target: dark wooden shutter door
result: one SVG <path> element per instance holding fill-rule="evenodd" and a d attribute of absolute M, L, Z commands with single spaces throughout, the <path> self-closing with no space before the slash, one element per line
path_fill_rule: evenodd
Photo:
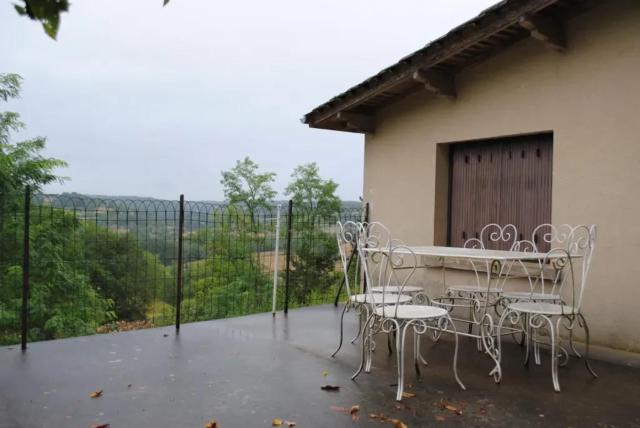
<path fill-rule="evenodd" d="M 451 178 L 450 246 L 463 246 L 467 239 L 478 236 L 483 226 L 489 223 L 497 223 L 503 225 L 510 223 L 517 227 L 521 239 L 532 239 L 532 232 L 537 225 L 551 222 L 552 134 L 536 135 L 470 143 L 453 144 L 451 152 Z M 490 248 L 507 249 L 508 244 L 494 243 Z M 539 250 L 548 250 L 542 245 Z"/>

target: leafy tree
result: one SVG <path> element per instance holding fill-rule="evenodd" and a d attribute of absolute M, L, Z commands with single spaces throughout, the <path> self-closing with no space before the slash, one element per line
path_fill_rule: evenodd
<path fill-rule="evenodd" d="M 259 173 L 259 165 L 252 161 L 249 157 L 245 157 L 242 161 L 239 160 L 231 170 L 222 172 L 222 178 L 221 183 L 223 186 L 225 197 L 231 205 L 240 205 L 247 209 L 251 219 L 253 222 L 255 214 L 259 208 L 267 208 L 271 205 L 276 193 L 271 186 L 275 177 L 275 173 L 268 172 L 264 173 Z"/>
<path fill-rule="evenodd" d="M 29 340 L 39 340 L 93 334 L 99 325 L 115 318 L 112 300 L 103 297 L 91 285 L 87 276 L 81 268 L 83 251 L 79 236 L 82 231 L 77 217 L 60 209 L 53 209 L 44 217 L 39 216 L 38 208 L 33 208 L 30 234 L 31 250 L 29 315 Z M 19 317 L 21 305 L 21 284 L 22 269 L 20 260 L 0 265 L 0 329 L 3 333 L 0 337 L 0 343 L 15 343 L 19 336 Z M 18 217 L 10 217 L 7 229 L 22 233 L 22 219 Z M 4 242 L 12 243 L 10 237 L 5 234 L 0 239 Z M 15 243 L 11 251 L 20 251 L 20 246 Z"/>
<path fill-rule="evenodd" d="M 332 180 L 323 180 L 319 175 L 319 169 L 316 163 L 314 162 L 297 166 L 291 175 L 292 181 L 285 189 L 285 194 L 291 197 L 295 206 L 302 208 L 309 211 L 322 218 L 328 218 L 339 212 L 341 204 L 339 197 L 335 195 L 338 185 Z"/>
<path fill-rule="evenodd" d="M 293 268 L 290 276 L 292 280 L 291 294 L 296 302 L 302 304 L 309 304 L 312 296 L 325 293 L 336 281 L 335 265 L 338 258 L 338 250 L 334 234 L 325 231 L 327 225 L 332 227 L 340 212 L 341 202 L 335 192 L 337 188 L 337 184 L 331 180 L 325 180 L 320 177 L 317 163 L 310 163 L 296 167 L 291 176 L 292 180 L 285 190 L 285 194 L 291 197 L 297 210 L 294 223 L 297 244 L 295 248 L 295 255 L 292 259 Z"/>
<path fill-rule="evenodd" d="M 92 224 L 84 225 L 83 235 L 85 252 L 81 256 L 85 261 L 85 271 L 93 287 L 104 297 L 108 298 L 114 302 L 114 309 L 118 319 L 132 321 L 145 319 L 149 307 L 154 297 L 163 297 L 166 293 L 167 288 L 173 285 L 173 279 L 166 273 L 167 269 L 156 255 L 143 251 L 139 243 L 131 233 L 120 233 Z"/>
<path fill-rule="evenodd" d="M 57 39 L 56 38 L 60 23 L 60 15 L 69 10 L 69 4 L 68 0 L 18 0 L 23 4 L 14 4 L 15 9 L 19 15 L 26 16 L 33 20 L 38 21 L 41 23 L 46 34 L 53 39 Z M 166 6 L 170 0 L 163 0 L 163 6 Z"/>
<path fill-rule="evenodd" d="M 55 181 L 64 181 L 65 179 L 54 174 L 54 169 L 67 166 L 64 161 L 57 159 L 44 157 L 41 152 L 45 147 L 46 140 L 43 136 L 17 142 L 12 142 L 11 134 L 25 129 L 25 124 L 21 121 L 18 112 L 0 112 L 0 194 L 6 195 L 22 191 L 26 185 L 30 185 L 36 191 L 42 186 Z M 11 98 L 18 98 L 21 87 L 21 77 L 16 74 L 0 74 L 0 99 L 6 101 Z"/>

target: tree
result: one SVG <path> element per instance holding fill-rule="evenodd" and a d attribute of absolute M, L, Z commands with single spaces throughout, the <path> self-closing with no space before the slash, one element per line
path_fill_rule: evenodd
<path fill-rule="evenodd" d="M 15 9 L 19 15 L 26 16 L 31 19 L 41 23 L 46 34 L 53 39 L 56 39 L 60 21 L 60 15 L 69 10 L 69 4 L 68 0 L 18 0 L 23 4 L 14 4 Z M 166 6 L 170 0 L 163 0 L 163 6 Z"/>
<path fill-rule="evenodd" d="M 319 174 L 319 169 L 316 163 L 311 163 L 297 166 L 291 175 L 292 181 L 286 188 L 285 194 L 291 197 L 298 212 L 293 223 L 297 237 L 295 249 L 295 255 L 292 259 L 293 269 L 290 275 L 292 282 L 292 295 L 295 303 L 306 304 L 310 303 L 312 295 L 323 294 L 336 282 L 335 264 L 338 257 L 338 250 L 334 234 L 326 232 L 326 226 L 332 227 L 340 212 L 341 202 L 335 192 L 338 186 L 334 181 L 322 179 Z"/>
<path fill-rule="evenodd" d="M 297 166 L 291 175 L 292 181 L 285 189 L 285 194 L 291 197 L 295 206 L 308 210 L 321 218 L 327 218 L 339 212 L 341 202 L 338 196 L 334 195 L 339 185 L 332 180 L 323 180 L 319 175 L 319 169 L 316 163 L 314 162 Z"/>
<path fill-rule="evenodd" d="M 275 198 L 276 194 L 271 185 L 275 177 L 275 173 L 268 172 L 264 173 L 259 173 L 259 165 L 252 161 L 249 157 L 245 157 L 242 161 L 237 161 L 235 166 L 231 170 L 222 172 L 222 178 L 221 183 L 223 186 L 225 197 L 231 205 L 239 205 L 246 208 L 251 220 L 252 225 L 254 225 L 255 215 L 259 208 L 269 208 Z"/>
<path fill-rule="evenodd" d="M 64 181 L 66 178 L 55 175 L 54 169 L 67 166 L 64 161 L 57 159 L 44 157 L 41 152 L 45 147 L 46 139 L 42 137 L 37 137 L 23 141 L 12 143 L 11 134 L 25 129 L 25 124 L 21 121 L 18 113 L 12 112 L 0 112 L 0 195 L 6 195 L 22 191 L 26 185 L 30 185 L 36 191 L 42 186 L 55 181 Z M 16 74 L 0 74 L 0 99 L 6 101 L 11 98 L 17 98 L 20 93 L 22 78 Z"/>

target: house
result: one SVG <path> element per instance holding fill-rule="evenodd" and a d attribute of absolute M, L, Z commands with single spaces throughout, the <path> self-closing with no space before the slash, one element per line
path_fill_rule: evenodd
<path fill-rule="evenodd" d="M 598 237 L 583 308 L 591 327 L 593 344 L 640 353 L 640 311 L 637 304 L 640 292 L 640 3 L 636 0 L 504 0 L 370 78 L 305 114 L 303 122 L 314 128 L 364 134 L 364 200 L 370 203 L 370 219 L 385 222 L 397 237 L 411 244 L 460 245 L 486 222 L 514 223 L 526 238 L 536 223 L 597 223 Z"/>

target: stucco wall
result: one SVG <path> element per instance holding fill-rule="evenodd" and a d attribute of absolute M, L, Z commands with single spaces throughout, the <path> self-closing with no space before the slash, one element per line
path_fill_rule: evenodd
<path fill-rule="evenodd" d="M 411 96 L 379 112 L 376 118 L 376 132 L 365 137 L 364 198 L 371 203 L 371 217 L 388 225 L 396 236 L 412 244 L 441 243 L 446 229 L 443 213 L 442 155 L 436 144 L 544 131 L 554 131 L 552 218 L 553 223 L 597 223 L 599 232 L 592 270 L 583 308 L 589 322 L 595 343 L 620 349 L 640 351 L 640 140 L 640 1 L 620 0 L 600 7 L 568 22 L 568 49 L 563 54 L 550 50 L 537 40 L 527 39 L 457 76 L 458 98 L 454 100 L 439 98 L 425 91 Z"/>

